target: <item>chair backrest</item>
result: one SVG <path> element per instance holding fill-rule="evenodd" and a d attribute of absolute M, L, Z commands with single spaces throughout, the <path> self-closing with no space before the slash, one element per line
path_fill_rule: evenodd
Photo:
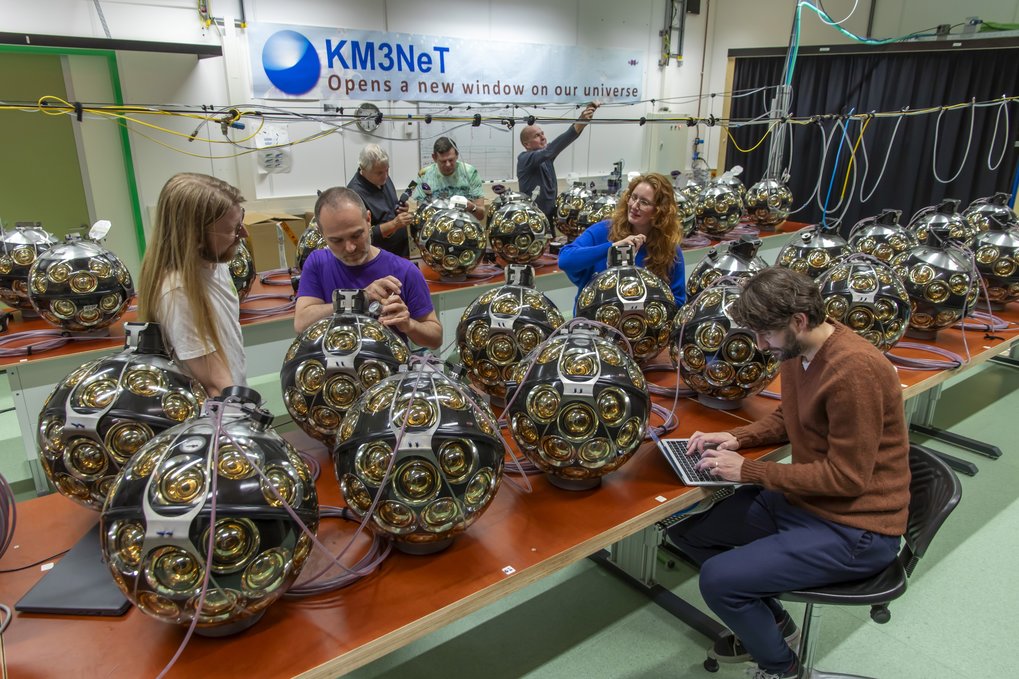
<path fill-rule="evenodd" d="M 962 487 L 955 473 L 934 452 L 920 445 L 910 444 L 909 461 L 911 473 L 909 515 L 907 529 L 904 538 L 906 544 L 900 553 L 900 560 L 908 576 L 919 562 L 939 529 L 961 499 Z"/>

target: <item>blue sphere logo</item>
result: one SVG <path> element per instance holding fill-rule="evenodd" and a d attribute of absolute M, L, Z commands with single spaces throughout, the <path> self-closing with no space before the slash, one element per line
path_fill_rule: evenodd
<path fill-rule="evenodd" d="M 282 30 L 270 36 L 263 47 L 262 58 L 263 69 L 271 82 L 284 93 L 295 95 L 305 94 L 317 85 L 320 76 L 321 68 L 319 57 L 312 43 L 302 34 L 292 30 Z"/>

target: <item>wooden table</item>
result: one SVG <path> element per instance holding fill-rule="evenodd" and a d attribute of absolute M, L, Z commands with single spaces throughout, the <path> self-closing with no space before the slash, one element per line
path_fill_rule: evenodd
<path fill-rule="evenodd" d="M 377 573 L 342 591 L 305 600 L 276 602 L 256 625 L 238 636 L 222 639 L 193 638 L 169 676 L 332 677 L 348 672 L 602 549 L 704 497 L 704 492 L 682 486 L 657 450 L 646 444 L 621 469 L 605 478 L 600 488 L 579 493 L 556 489 L 540 476 L 531 477 L 532 492 L 526 494 L 505 481 L 487 512 L 446 551 L 431 556 L 411 556 L 394 552 Z M 16 614 L 3 639 L 3 658 L 9 677 L 154 677 L 169 660 L 183 637 L 185 629 L 159 622 L 133 608 L 121 618 L 43 616 Z M 15 568 L 69 548 L 97 518 L 95 514 L 56 494 L 20 503 L 15 545 L 0 564 L 1 569 Z M 693 430 L 728 428 L 741 423 L 735 416 L 684 400 L 680 402 L 681 429 L 676 435 L 689 435 Z M 341 504 L 338 488 L 324 448 L 301 432 L 287 435 L 299 448 L 313 453 L 324 466 L 318 485 L 322 504 Z M 41 576 L 38 566 L 19 572 L 0 574 L 0 601 L 13 605 Z M 352 531 L 351 524 L 324 520 L 319 536 L 337 545 Z"/>

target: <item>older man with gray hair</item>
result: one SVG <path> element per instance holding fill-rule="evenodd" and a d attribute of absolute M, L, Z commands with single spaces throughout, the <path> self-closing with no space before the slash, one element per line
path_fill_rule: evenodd
<path fill-rule="evenodd" d="M 364 146 L 359 155 L 359 170 L 346 185 L 361 197 L 370 215 L 372 245 L 403 257 L 409 257 L 409 250 L 407 228 L 413 220 L 406 205 L 398 203 L 395 187 L 389 175 L 390 161 L 388 154 L 377 144 L 373 143 Z"/>

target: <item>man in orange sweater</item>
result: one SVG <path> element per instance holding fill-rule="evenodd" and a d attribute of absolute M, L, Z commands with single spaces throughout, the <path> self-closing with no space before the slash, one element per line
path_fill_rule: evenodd
<path fill-rule="evenodd" d="M 908 434 L 899 379 L 893 366 L 875 347 L 843 325 L 826 320 L 820 291 L 810 278 L 787 269 L 769 268 L 753 276 L 729 311 L 736 321 L 754 331 L 760 348 L 780 355 L 782 399 L 777 410 L 757 422 L 725 432 L 694 432 L 688 449 L 703 453 L 700 466 L 729 481 L 748 484 L 707 512 L 677 524 L 670 533 L 671 541 L 700 565 L 700 588 L 707 604 L 735 634 L 716 643 L 710 654 L 723 662 L 757 661 L 754 679 L 778 679 L 797 676 L 798 660 L 790 645 L 799 631 L 773 595 L 782 592 L 863 578 L 882 570 L 895 559 L 906 526 L 909 497 Z M 746 460 L 737 450 L 789 442 L 792 464 Z"/>

